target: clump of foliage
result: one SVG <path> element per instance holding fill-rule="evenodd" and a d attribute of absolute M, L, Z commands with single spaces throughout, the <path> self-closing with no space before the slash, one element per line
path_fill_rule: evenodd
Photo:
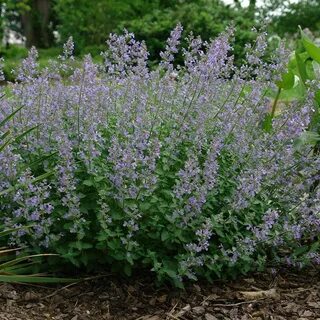
<path fill-rule="evenodd" d="M 80 52 L 87 46 L 97 45 L 106 41 L 106 36 L 118 25 L 120 21 L 129 17 L 135 15 L 134 4 L 131 4 L 132 1 L 124 0 L 126 1 L 103 0 L 93 2 L 84 0 L 59 0 L 54 2 L 54 9 L 56 14 L 57 26 L 62 41 L 66 40 L 72 35 L 77 46 L 75 51 Z M 140 1 L 133 1 L 134 3 Z"/>
<path fill-rule="evenodd" d="M 320 160 L 311 143 L 297 143 L 309 128 L 315 112 L 314 99 L 307 86 L 306 93 L 278 112 L 279 90 L 293 88 L 294 84 L 287 75 L 288 52 L 281 45 L 273 57 L 265 58 L 267 47 L 266 34 L 257 34 L 254 44 L 246 46 L 246 61 L 240 66 L 234 66 L 232 51 L 233 30 L 229 29 L 209 43 L 191 35 L 186 39 L 187 47 L 181 48 L 182 26 L 178 25 L 171 33 L 157 69 L 149 69 L 147 47 L 129 32 L 119 35 L 111 34 L 102 66 L 94 63 L 88 54 L 80 67 L 71 56 L 75 46 L 71 39 L 65 44 L 63 54 L 44 69 L 39 69 L 36 49 L 32 49 L 17 71 L 17 82 L 9 85 L 10 95 L 1 101 L 0 109 L 3 116 L 17 107 L 22 107 L 14 123 L 15 128 L 36 127 L 14 145 L 0 158 L 1 190 L 10 188 L 0 200 L 1 222 L 8 228 L 33 224 L 30 228 L 11 234 L 10 243 L 16 245 L 27 244 L 36 253 L 44 250 L 60 254 L 76 266 L 93 269 L 99 265 L 130 275 L 137 267 L 152 270 L 160 281 L 169 280 L 181 287 L 185 279 L 224 277 L 283 263 L 299 267 L 319 263 L 320 187 L 315 183 L 319 177 Z M 48 174 L 47 179 L 35 184 L 26 183 L 31 177 Z M 174 63 L 180 51 L 183 56 L 183 64 Z M 33 163 L 28 170 L 22 170 L 26 161 Z M 47 159 L 37 163 L 39 156 Z"/>
<path fill-rule="evenodd" d="M 46 256 L 52 256 L 52 254 L 38 254 L 30 255 L 26 254 L 25 248 L 11 247 L 0 247 L 0 282 L 10 282 L 45 283 L 52 283 L 76 281 L 73 279 L 46 277 L 42 274 L 34 274 L 35 271 L 39 271 L 44 266 L 42 258 Z M 11 154 L 12 150 L 11 147 L 15 140 L 19 140 L 26 134 L 31 132 L 34 128 L 30 128 L 19 135 L 16 135 L 12 127 L 9 123 L 21 109 L 20 108 L 10 113 L 0 121 L 0 130 L 1 134 L 0 139 L 0 153 L 1 165 L 4 164 L 4 158 Z M 16 224 L 13 229 L 6 228 L 4 231 L 2 227 L 0 227 L 0 244 L 4 243 L 3 239 L 7 239 L 10 236 L 15 236 L 24 232 L 30 226 L 26 225 L 17 227 Z M 11 186 L 7 186 L 2 181 L 0 197 L 1 197 L 15 189 Z M 27 181 L 30 185 L 46 177 L 47 175 Z M 22 187 L 22 183 L 15 181 L 15 187 Z M 0 73 L 0 78 L 3 79 L 3 74 Z M 7 167 L 7 174 L 10 169 Z M 0 99 L 4 98 L 3 94 Z"/>
<path fill-rule="evenodd" d="M 169 5 L 164 5 L 149 11 L 142 16 L 130 19 L 123 20 L 118 28 L 119 32 L 124 27 L 135 34 L 138 39 L 146 39 L 151 59 L 152 60 L 157 60 L 160 52 L 169 32 L 176 23 L 181 22 L 187 34 L 191 32 L 197 35 L 200 35 L 205 41 L 216 36 L 227 28 L 231 24 L 235 24 L 237 28 L 235 32 L 234 54 L 237 60 L 244 57 L 244 45 L 254 39 L 254 33 L 250 31 L 252 25 L 257 25 L 259 24 L 255 19 L 250 9 L 228 5 L 219 0 L 198 0 L 196 1 L 189 1 L 173 2 Z"/>
<path fill-rule="evenodd" d="M 272 29 L 276 32 L 282 36 L 286 34 L 295 34 L 297 30 L 297 26 L 299 25 L 303 28 L 309 28 L 310 30 L 315 32 L 319 30 L 320 25 L 319 21 L 320 9 L 320 2 L 317 0 L 301 0 L 299 1 L 286 4 L 288 5 L 284 5 L 279 15 L 275 15 L 272 19 Z"/>
<path fill-rule="evenodd" d="M 229 25 L 233 23 L 238 26 L 235 36 L 236 40 L 234 51 L 237 58 L 243 58 L 243 45 L 253 39 L 254 33 L 250 32 L 250 26 L 260 24 L 255 19 L 253 10 L 239 6 L 226 5 L 222 0 L 205 0 L 157 1 L 135 0 L 125 1 L 101 0 L 93 2 L 88 1 L 58 0 L 54 5 L 57 27 L 62 41 L 66 41 L 69 36 L 73 36 L 76 46 L 76 53 L 83 51 L 86 46 L 92 46 L 106 41 L 105 35 L 117 31 L 121 31 L 125 28 L 134 33 L 138 40 L 146 40 L 151 62 L 157 60 L 163 44 L 173 26 L 181 22 L 188 33 L 192 31 L 206 40 L 215 37 Z"/>

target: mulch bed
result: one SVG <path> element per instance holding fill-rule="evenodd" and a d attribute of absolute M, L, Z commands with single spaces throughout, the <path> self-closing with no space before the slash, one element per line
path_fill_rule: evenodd
<path fill-rule="evenodd" d="M 320 273 L 316 271 L 302 271 L 298 274 L 292 273 L 284 273 L 275 275 L 267 274 L 256 274 L 234 281 L 217 281 L 212 284 L 206 283 L 191 284 L 185 291 L 175 290 L 169 287 L 156 287 L 153 283 L 151 278 L 141 276 L 131 280 L 120 279 L 113 276 L 103 276 L 76 284 L 64 286 L 43 286 L 0 284 L 0 320 L 40 320 L 50 319 L 85 320 L 96 319 L 125 320 L 129 319 L 142 320 L 159 320 L 163 319 L 172 320 L 196 319 L 205 320 L 230 319 L 240 320 L 253 319 L 320 319 Z"/>

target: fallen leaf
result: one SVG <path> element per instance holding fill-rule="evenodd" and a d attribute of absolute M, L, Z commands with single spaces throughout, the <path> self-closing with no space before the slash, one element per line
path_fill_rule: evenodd
<path fill-rule="evenodd" d="M 209 313 L 205 314 L 205 320 L 218 320 L 218 318 L 217 318 L 211 314 L 207 314 Z"/>
<path fill-rule="evenodd" d="M 163 295 L 157 298 L 157 300 L 158 302 L 163 303 L 167 300 L 167 295 Z"/>
<path fill-rule="evenodd" d="M 219 297 L 219 295 L 215 294 L 209 294 L 211 295 L 207 296 L 205 300 L 212 301 L 217 300 Z"/>
<path fill-rule="evenodd" d="M 205 312 L 205 308 L 201 307 L 202 306 L 199 306 L 192 308 L 192 310 L 195 314 L 200 315 L 204 313 Z"/>
<path fill-rule="evenodd" d="M 239 292 L 240 298 L 247 300 L 256 300 L 268 298 L 274 299 L 278 299 L 279 298 L 279 294 L 277 292 L 275 288 L 269 290 L 255 291 L 243 291 Z"/>
<path fill-rule="evenodd" d="M 308 304 L 307 302 L 308 306 L 315 308 L 320 308 L 320 303 L 318 302 L 308 302 Z"/>
<path fill-rule="evenodd" d="M 136 320 L 160 320 L 161 318 L 159 316 L 155 315 L 145 315 L 147 316 L 140 317 Z"/>
<path fill-rule="evenodd" d="M 306 310 L 306 312 L 305 310 L 301 316 L 304 317 L 309 317 L 314 316 L 314 313 L 308 310 Z"/>

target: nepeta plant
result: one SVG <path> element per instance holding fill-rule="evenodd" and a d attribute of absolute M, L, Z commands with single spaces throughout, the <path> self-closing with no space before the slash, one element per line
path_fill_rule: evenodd
<path fill-rule="evenodd" d="M 198 37 L 188 36 L 186 48 L 181 49 L 182 26 L 178 25 L 171 33 L 157 69 L 149 69 L 147 47 L 126 30 L 122 36 L 110 35 L 103 65 L 94 64 L 87 55 L 80 66 L 72 57 L 72 39 L 64 46 L 64 55 L 42 70 L 37 67 L 35 48 L 19 69 L 19 82 L 7 85 L 11 95 L 1 101 L 1 113 L 4 117 L 11 110 L 23 105 L 15 122 L 16 129 L 28 126 L 37 127 L 0 158 L 2 186 L 17 184 L 17 172 L 25 161 L 46 157 L 44 162 L 36 162 L 24 172 L 25 180 L 32 175 L 54 171 L 55 175 L 40 184 L 17 187 L 0 199 L 1 221 L 8 227 L 35 222 L 35 226 L 10 238 L 12 245 L 26 243 L 36 251 L 46 248 L 61 254 L 78 266 L 84 265 L 89 268 L 106 265 L 129 275 L 134 268 L 142 267 L 154 271 L 160 281 L 168 279 L 181 286 L 184 279 L 222 277 L 261 268 L 267 263 L 288 263 L 296 265 L 319 263 L 318 237 L 320 225 L 319 200 L 319 186 L 313 187 L 319 176 L 320 160 L 308 144 L 296 147 L 296 141 L 308 127 L 313 110 L 313 102 L 311 93 L 302 101 L 293 102 L 278 114 L 272 114 L 272 93 L 285 69 L 288 54 L 282 46 L 270 61 L 266 60 L 266 34 L 257 34 L 256 43 L 247 46 L 247 59 L 240 68 L 233 65 L 232 46 L 233 29 L 229 29 L 211 42 L 204 42 Z M 184 65 L 176 65 L 174 58 L 180 49 L 185 59 Z"/>

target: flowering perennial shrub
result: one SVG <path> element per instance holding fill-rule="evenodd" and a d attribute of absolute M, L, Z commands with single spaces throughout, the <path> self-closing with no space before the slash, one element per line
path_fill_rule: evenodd
<path fill-rule="evenodd" d="M 17 82 L 8 86 L 6 96 L 1 102 L 1 117 L 22 106 L 12 124 L 14 128 L 37 127 L 32 132 L 3 152 L 0 157 L 1 177 L 0 191 L 12 187 L 12 191 L 0 196 L 1 222 L 8 228 L 32 225 L 15 233 L 8 239 L 11 245 L 28 245 L 35 253 L 43 250 L 59 253 L 75 265 L 93 268 L 100 265 L 130 274 L 134 268 L 145 268 L 155 272 L 159 280 L 170 280 L 180 287 L 184 279 L 211 278 L 242 273 L 272 265 L 287 264 L 297 266 L 319 263 L 320 189 L 316 182 L 319 178 L 320 160 L 307 143 L 297 145 L 296 141 L 308 127 L 313 110 L 313 98 L 310 92 L 305 99 L 291 103 L 271 120 L 271 126 L 266 126 L 272 103 L 270 96 L 286 67 L 288 54 L 282 46 L 271 61 L 265 61 L 266 34 L 258 34 L 255 43 L 247 46 L 247 59 L 240 68 L 233 66 L 231 28 L 208 44 L 192 34 L 187 39 L 188 47 L 180 48 L 182 28 L 179 24 L 172 32 L 162 53 L 160 66 L 151 70 L 148 65 L 148 52 L 144 43 L 137 41 L 131 33 L 110 36 L 102 65 L 94 64 L 88 54 L 80 66 L 72 58 L 73 43 L 71 38 L 66 44 L 62 55 L 45 69 L 38 70 L 36 49 L 32 49 L 17 71 Z M 53 171 L 53 175 L 38 183 L 31 183 L 33 176 Z M 184 55 L 184 65 L 175 65 L 174 58 L 180 49 Z"/>

